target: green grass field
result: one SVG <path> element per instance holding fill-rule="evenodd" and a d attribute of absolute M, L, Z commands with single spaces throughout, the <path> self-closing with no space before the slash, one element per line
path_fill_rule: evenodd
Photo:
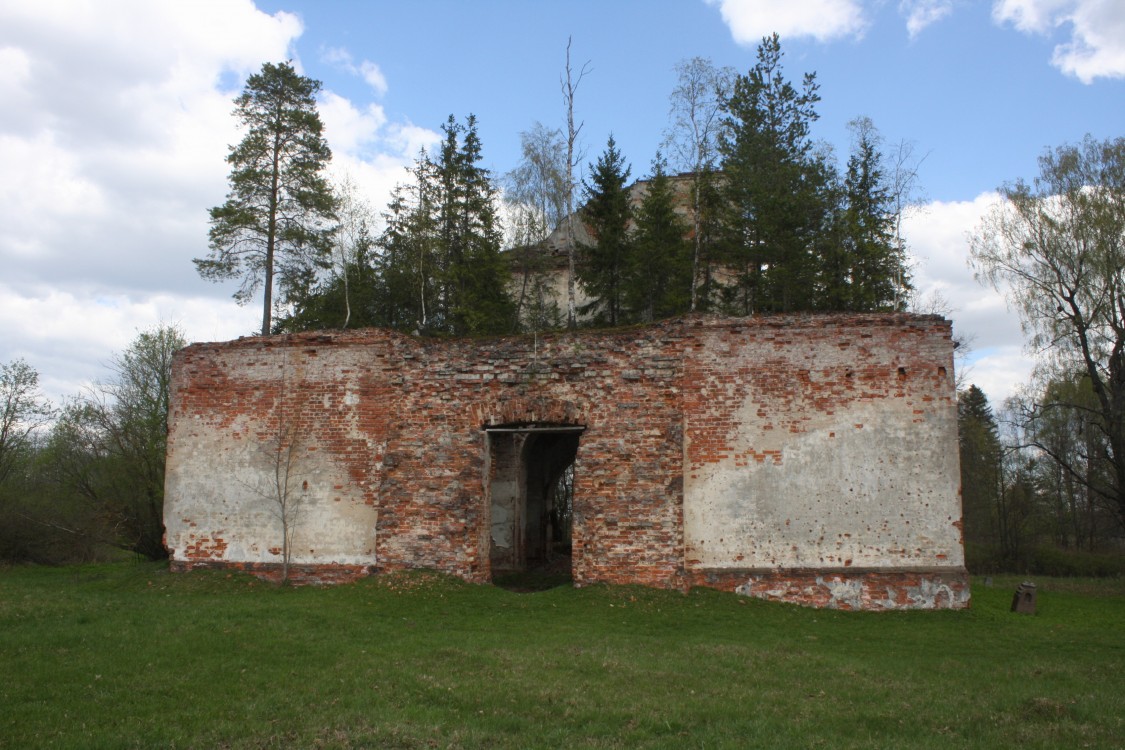
<path fill-rule="evenodd" d="M 747 747 L 793 748 L 1121 748 L 1125 739 L 1125 581 L 1040 579 L 1036 616 L 1008 613 L 1017 578 L 974 585 L 972 610 L 959 612 L 853 613 L 811 610 L 700 590 L 687 595 L 629 587 L 557 588 L 525 595 L 423 573 L 382 578 L 334 588 L 277 588 L 243 576 L 214 573 L 170 574 L 160 565 L 128 563 L 72 569 L 7 568 L 0 573 L 0 748 L 402 748 L 459 747 L 698 748 Z"/>

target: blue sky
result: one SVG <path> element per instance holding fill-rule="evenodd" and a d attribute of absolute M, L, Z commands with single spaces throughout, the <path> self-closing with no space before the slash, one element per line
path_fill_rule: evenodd
<path fill-rule="evenodd" d="M 745 73 L 755 62 L 756 43 L 738 43 L 717 6 L 688 0 L 573 2 L 258 3 L 264 10 L 296 12 L 306 29 L 294 46 L 305 72 L 355 102 L 376 101 L 392 118 L 403 117 L 422 127 L 435 128 L 450 114 L 479 116 L 487 161 L 499 173 L 511 168 L 518 157 L 518 133 L 535 121 L 561 125 L 563 115 L 558 83 L 569 36 L 575 65 L 589 61 L 591 71 L 578 91 L 577 111 L 592 161 L 612 131 L 637 173 L 647 170 L 667 123 L 668 100 L 675 81 L 674 64 L 697 55 Z M 962 199 L 996 187 L 1002 181 L 1034 172 L 1036 156 L 1046 147 L 1080 139 L 1087 131 L 1100 138 L 1115 135 L 1125 108 L 1121 79 L 1100 78 L 1088 84 L 1051 66 L 1052 50 L 1069 39 L 1066 25 L 1046 35 L 1021 33 L 1010 23 L 996 23 L 988 2 L 949 3 L 949 14 L 910 36 L 905 6 L 894 2 L 862 4 L 864 31 L 822 40 L 798 33 L 782 39 L 788 73 L 795 82 L 806 72 L 816 72 L 822 96 L 816 134 L 846 154 L 850 119 L 868 115 L 889 140 L 913 140 L 927 157 L 922 175 L 928 196 L 938 200 Z M 388 87 L 381 95 L 332 61 L 331 50 L 346 50 L 356 62 L 371 61 L 382 71 Z"/>
<path fill-rule="evenodd" d="M 790 79 L 815 71 L 822 98 L 814 134 L 846 158 L 849 120 L 868 115 L 890 143 L 909 141 L 922 161 L 919 185 L 926 200 L 905 222 L 921 305 L 940 294 L 959 333 L 975 340 L 968 376 L 999 401 L 1027 380 L 1034 357 L 1024 351 L 1019 324 L 998 293 L 977 285 L 966 265 L 967 238 L 1005 180 L 1034 177 L 1042 150 L 1084 137 L 1120 137 L 1125 116 L 1125 4 L 1117 0 L 615 0 L 558 2 L 502 0 L 383 2 L 209 0 L 154 2 L 148 0 L 0 0 L 0 228 L 0 363 L 22 356 L 40 371 L 47 394 L 57 401 L 108 375 L 104 364 L 140 331 L 162 322 L 177 322 L 192 340 L 226 339 L 255 331 L 257 307 L 239 308 L 229 297 L 235 287 L 200 281 L 190 261 L 206 253 L 206 211 L 226 195 L 226 147 L 238 140 L 230 100 L 261 63 L 289 58 L 324 85 L 320 106 L 338 175 L 348 173 L 378 210 L 421 146 L 433 142 L 447 115 L 479 117 L 485 163 L 499 176 L 516 165 L 520 132 L 536 122 L 562 127 L 565 115 L 559 86 L 568 36 L 575 68 L 590 64 L 575 101 L 587 163 L 594 161 L 612 132 L 638 177 L 646 173 L 663 135 L 676 62 L 698 55 L 743 73 L 753 65 L 760 36 L 778 31 Z"/>

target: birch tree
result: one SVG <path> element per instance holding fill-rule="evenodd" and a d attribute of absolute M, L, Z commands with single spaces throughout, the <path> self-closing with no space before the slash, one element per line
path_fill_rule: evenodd
<path fill-rule="evenodd" d="M 711 286 L 710 261 L 707 251 L 716 240 L 718 233 L 711 220 L 716 215 L 717 187 L 718 139 L 722 124 L 722 110 L 736 75 L 733 67 L 716 68 L 709 59 L 696 57 L 679 62 L 676 67 L 677 83 L 670 98 L 670 123 L 664 141 L 674 167 L 691 173 L 691 224 L 692 258 L 690 310 L 695 311 L 701 304 L 709 301 Z"/>

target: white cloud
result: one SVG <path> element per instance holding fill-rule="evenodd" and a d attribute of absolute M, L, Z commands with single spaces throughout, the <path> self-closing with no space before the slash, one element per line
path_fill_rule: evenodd
<path fill-rule="evenodd" d="M 387 82 L 381 70 L 378 65 L 365 59 L 361 64 L 359 69 L 363 78 L 378 94 L 382 95 L 386 93 L 388 88 Z"/>
<path fill-rule="evenodd" d="M 971 353 L 967 366 L 963 366 L 962 381 L 965 385 L 974 384 L 984 391 L 993 405 L 998 408 L 1010 397 L 1026 388 L 1031 379 L 1033 363 L 1020 345 L 1010 345 Z"/>
<path fill-rule="evenodd" d="M 1024 353 L 1024 339 L 1017 312 L 1009 309 L 1003 294 L 976 281 L 968 264 L 970 234 L 999 199 L 996 193 L 985 193 L 971 201 L 933 202 L 904 216 L 904 233 L 914 260 L 914 283 L 919 300 L 931 299 L 936 294 L 948 303 L 956 334 L 969 340 L 972 350 L 968 359 L 967 382 L 974 382 L 984 390 L 995 403 L 1000 403 L 1030 378 L 1034 361 Z"/>
<path fill-rule="evenodd" d="M 357 66 L 351 54 L 347 49 L 339 47 L 332 47 L 322 50 L 321 57 L 322 61 L 350 74 L 361 78 L 380 96 L 385 95 L 388 89 L 388 83 L 379 66 L 375 63 L 365 59 Z"/>
<path fill-rule="evenodd" d="M 294 14 L 260 12 L 250 0 L 198 0 L 187 4 L 143 0 L 42 0 L 0 3 L 0 237 L 0 363 L 22 356 L 38 369 L 45 389 L 56 400 L 105 375 L 105 364 L 141 331 L 163 322 L 179 322 L 191 340 L 225 339 L 254 332 L 261 314 L 254 305 L 240 308 L 229 298 L 237 284 L 211 284 L 200 279 L 190 261 L 207 253 L 207 207 L 220 204 L 227 191 L 227 147 L 240 138 L 231 103 L 246 77 L 264 64 L 294 58 L 294 44 L 303 27 Z M 327 136 L 336 151 L 336 168 L 352 172 L 374 206 L 380 206 L 422 143 L 433 143 L 438 135 L 405 122 L 391 122 L 380 105 L 354 102 L 327 91 L 321 105 Z M 377 66 L 364 62 L 356 70 L 377 92 L 387 84 Z"/>
<path fill-rule="evenodd" d="M 730 27 L 732 36 L 737 43 L 748 46 L 757 46 L 762 38 L 776 32 L 783 39 L 795 37 L 810 37 L 822 42 L 844 37 L 862 37 L 868 23 L 859 0 L 706 0 L 709 4 L 719 6 L 723 20 Z"/>
<path fill-rule="evenodd" d="M 0 361 L 5 362 L 20 357 L 27 359 L 41 373 L 41 386 L 48 397 L 56 403 L 79 393 L 93 382 L 108 377 L 106 367 L 112 355 L 125 349 L 138 332 L 163 324 L 179 324 L 190 340 L 226 340 L 253 332 L 261 315 L 253 306 L 241 308 L 232 306 L 229 301 L 208 297 L 171 294 L 137 295 L 96 291 L 88 287 L 61 289 L 48 284 L 15 287 L 0 282 L 0 327 L 5 333 Z"/>
<path fill-rule="evenodd" d="M 432 146 L 440 140 L 440 135 L 435 131 L 415 126 L 408 122 L 390 122 L 382 106 L 371 102 L 362 109 L 347 99 L 327 90 L 317 105 L 325 126 L 325 135 L 334 154 L 330 170 L 337 180 L 350 179 L 377 212 L 388 203 L 391 193 L 396 185 L 409 179 L 409 174 L 406 168 L 412 164 L 420 148 Z"/>
<path fill-rule="evenodd" d="M 954 0 L 901 0 L 899 7 L 900 13 L 906 16 L 909 37 L 913 39 L 927 27 L 950 15 L 954 6 Z"/>
<path fill-rule="evenodd" d="M 1022 32 L 1051 37 L 1062 27 L 1070 26 L 1070 40 L 1055 46 L 1052 57 L 1052 65 L 1088 84 L 1099 78 L 1125 78 L 1125 4 L 1118 0 L 996 0 L 993 7 L 993 20 L 999 24 L 1010 24 Z"/>
<path fill-rule="evenodd" d="M 322 95 L 318 104 L 318 110 L 325 127 L 325 135 L 334 153 L 343 153 L 358 154 L 378 142 L 380 132 L 388 120 L 382 107 L 373 103 L 369 104 L 362 110 L 349 100 L 328 90 Z"/>

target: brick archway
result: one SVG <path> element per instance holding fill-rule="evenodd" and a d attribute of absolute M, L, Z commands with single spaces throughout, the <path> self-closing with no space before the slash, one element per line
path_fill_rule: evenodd
<path fill-rule="evenodd" d="M 522 424 L 587 425 L 587 421 L 581 409 L 573 402 L 542 395 L 534 396 L 510 396 L 477 405 L 474 409 L 474 420 L 484 428 L 501 425 Z"/>

